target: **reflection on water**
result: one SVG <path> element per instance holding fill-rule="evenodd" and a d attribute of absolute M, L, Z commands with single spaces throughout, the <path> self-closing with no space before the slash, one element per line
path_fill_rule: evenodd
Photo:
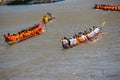
<path fill-rule="evenodd" d="M 120 78 L 120 57 L 119 59 L 120 53 L 120 33 L 119 35 L 120 30 L 119 26 L 120 16 L 118 10 L 117 12 L 113 11 L 108 11 L 96 10 L 92 9 L 92 5 L 96 3 L 106 3 L 116 5 L 114 4 L 118 5 L 119 0 L 113 0 L 115 1 L 111 3 L 112 0 L 66 0 L 64 1 L 59 3 L 45 4 L 27 5 L 11 6 L 0 6 L 0 79 L 3 80 L 119 80 Z M 10 46 L 7 45 L 4 41 L 3 34 L 7 34 L 8 32 L 13 33 L 15 33 L 30 26 L 32 26 L 36 23 L 42 24 L 39 22 L 39 18 L 46 12 L 51 12 L 56 18 L 57 19 L 53 22 L 49 23 L 48 24 L 46 28 L 46 32 L 42 35 L 35 37 L 29 39 L 14 45 Z M 102 34 L 100 39 L 94 42 L 91 42 L 87 44 L 82 44 L 72 48 L 65 50 L 62 49 L 60 39 L 64 36 L 71 36 L 80 31 L 82 31 L 90 28 L 94 25 L 101 27 L 103 21 L 106 21 L 106 25 L 103 27 L 103 31 L 104 35 L 103 36 Z"/>

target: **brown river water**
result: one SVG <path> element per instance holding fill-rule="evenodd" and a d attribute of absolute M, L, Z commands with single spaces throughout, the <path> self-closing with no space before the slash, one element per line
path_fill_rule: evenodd
<path fill-rule="evenodd" d="M 66 0 L 64 1 L 47 4 L 24 5 L 8 6 L 0 6 L 0 80 L 120 80 L 120 12 L 118 11 L 110 11 L 96 10 L 91 8 L 96 4 L 101 4 L 120 5 L 120 1 L 118 0 Z M 47 24 L 46 31 L 43 35 L 37 36 L 26 40 L 11 46 L 8 46 L 4 40 L 3 35 L 3 34 L 7 34 L 9 31 L 11 34 L 17 32 L 23 29 L 25 29 L 37 23 L 40 23 L 39 20 L 46 12 L 51 12 L 56 18 L 56 20 Z M 72 48 L 65 50 L 62 49 L 60 39 L 64 37 L 64 36 L 68 36 L 69 37 L 80 31 L 83 31 L 90 28 L 94 25 L 101 27 L 103 21 L 107 22 L 103 28 L 102 33 L 105 35 L 101 35 L 99 39 L 95 41 L 85 44 L 81 44 Z"/>

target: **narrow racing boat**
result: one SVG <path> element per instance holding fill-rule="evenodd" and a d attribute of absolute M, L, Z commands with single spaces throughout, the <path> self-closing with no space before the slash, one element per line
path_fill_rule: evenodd
<path fill-rule="evenodd" d="M 113 6 L 109 5 L 105 5 L 101 4 L 102 5 L 95 4 L 94 9 L 100 9 L 108 11 L 120 11 L 120 5 Z"/>
<path fill-rule="evenodd" d="M 40 29 L 42 30 L 38 30 L 34 31 L 36 30 L 32 31 L 22 32 L 18 34 L 16 34 L 9 36 L 4 35 L 5 40 L 8 45 L 12 45 L 20 42 L 35 36 L 42 35 L 45 31 L 45 29 Z"/>
<path fill-rule="evenodd" d="M 67 49 L 73 47 L 82 43 L 90 42 L 95 40 L 99 40 L 97 39 L 101 37 L 99 36 L 102 31 L 102 28 L 105 26 L 106 22 L 104 22 L 106 21 L 102 22 L 102 27 L 98 28 L 97 26 L 93 26 L 93 28 L 91 28 L 88 30 L 83 32 L 79 32 L 79 33 L 74 35 L 73 37 L 69 38 L 65 37 L 61 39 L 61 41 L 63 49 Z"/>
<path fill-rule="evenodd" d="M 63 49 L 66 49 L 71 48 L 77 45 L 84 43 L 90 42 L 95 40 L 99 38 L 99 34 L 101 33 L 102 28 L 99 28 L 95 27 L 92 31 L 91 28 L 89 32 L 83 31 L 85 32 L 81 33 L 75 34 L 74 36 L 69 38 L 65 37 L 62 39 L 61 40 L 62 45 Z"/>

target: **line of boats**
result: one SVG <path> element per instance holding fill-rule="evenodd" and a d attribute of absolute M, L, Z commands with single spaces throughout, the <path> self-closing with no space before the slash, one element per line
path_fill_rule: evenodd
<path fill-rule="evenodd" d="M 41 19 L 40 17 L 40 22 L 42 22 L 42 26 L 41 26 L 38 24 L 33 24 L 35 25 L 24 30 L 19 31 L 17 34 L 12 34 L 8 33 L 7 36 L 5 33 L 4 36 L 5 40 L 8 45 L 12 45 L 20 42 L 32 37 L 43 34 L 45 32 L 46 24 L 51 21 L 55 20 L 55 16 L 54 18 L 53 15 L 50 13 L 45 14 Z M 102 27 L 98 28 L 97 26 L 93 26 L 93 27 L 88 30 L 87 30 L 83 32 L 79 32 L 71 37 L 69 38 L 65 37 L 61 39 L 61 42 L 63 49 L 67 49 L 73 47 L 82 43 L 89 42 L 87 41 L 91 41 L 98 37 L 99 34 L 101 33 Z M 102 24 L 103 27 L 105 24 L 105 20 Z"/>

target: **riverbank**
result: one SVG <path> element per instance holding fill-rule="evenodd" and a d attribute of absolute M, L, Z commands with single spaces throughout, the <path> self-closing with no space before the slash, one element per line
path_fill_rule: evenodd
<path fill-rule="evenodd" d="M 29 4 L 36 4 L 49 3 L 59 2 L 60 1 L 65 1 L 63 0 L 25 0 L 27 1 L 23 0 L 7 0 L 3 1 L 1 0 L 0 3 L 0 5 L 16 5 Z"/>

